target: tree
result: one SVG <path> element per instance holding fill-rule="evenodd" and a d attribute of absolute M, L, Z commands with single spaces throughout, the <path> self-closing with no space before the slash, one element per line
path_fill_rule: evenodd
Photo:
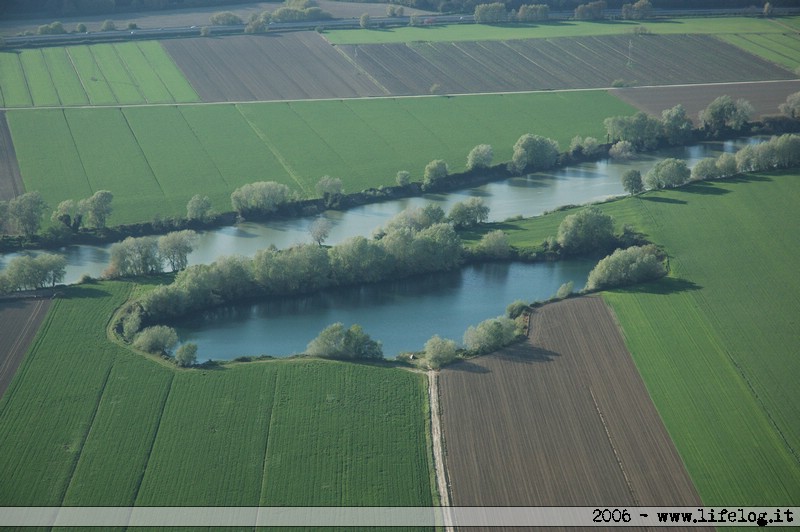
<path fill-rule="evenodd" d="M 658 189 L 674 187 L 684 184 L 689 180 L 691 173 L 685 162 L 685 161 L 673 158 L 668 158 L 658 162 L 644 177 L 643 181 L 645 186 L 650 189 Z"/>
<path fill-rule="evenodd" d="M 684 107 L 680 103 L 672 108 L 662 112 L 662 123 L 663 131 L 668 143 L 675 145 L 682 145 L 691 139 L 693 127 L 692 121 L 688 116 Z"/>
<path fill-rule="evenodd" d="M 735 156 L 730 153 L 722 153 L 717 160 L 716 165 L 719 172 L 719 177 L 729 177 L 737 174 L 738 172 Z"/>
<path fill-rule="evenodd" d="M 211 212 L 212 206 L 211 201 L 207 196 L 203 196 L 196 194 L 191 198 L 187 204 L 187 220 L 192 221 L 207 222 L 211 217 Z"/>
<path fill-rule="evenodd" d="M 485 234 L 481 239 L 477 245 L 477 250 L 487 257 L 502 259 L 507 258 L 511 253 L 511 247 L 506 233 L 499 229 Z"/>
<path fill-rule="evenodd" d="M 291 199 L 291 192 L 287 185 L 271 182 L 257 182 L 244 185 L 236 189 L 231 195 L 231 201 L 233 209 L 241 215 L 253 213 L 268 213 L 274 211 Z"/>
<path fill-rule="evenodd" d="M 574 12 L 574 18 L 577 20 L 601 20 L 605 18 L 605 14 L 604 11 L 606 6 L 606 2 L 601 0 L 577 6 Z"/>
<path fill-rule="evenodd" d="M 34 191 L 25 193 L 9 201 L 8 206 L 8 215 L 11 220 L 24 235 L 28 237 L 34 235 L 39 229 L 41 225 L 41 218 L 47 209 L 47 205 L 38 191 Z"/>
<path fill-rule="evenodd" d="M 554 166 L 558 159 L 560 149 L 558 143 L 551 139 L 531 134 L 523 134 L 514 145 L 512 159 L 510 167 L 513 171 L 520 172 L 530 168 L 535 170 L 548 169 Z"/>
<path fill-rule="evenodd" d="M 155 273 L 162 271 L 161 260 L 158 253 L 157 242 L 154 237 L 143 237 L 137 238 L 129 237 L 121 242 L 112 244 L 110 251 L 110 265 L 104 275 L 111 278 L 116 277 L 137 276 Z"/>
<path fill-rule="evenodd" d="M 424 354 L 429 366 L 433 369 L 437 369 L 453 361 L 457 356 L 457 345 L 455 341 L 441 338 L 437 335 L 433 335 L 424 345 Z"/>
<path fill-rule="evenodd" d="M 390 265 L 387 253 L 378 241 L 367 239 L 362 236 L 356 236 L 348 239 L 331 248 L 328 253 L 332 275 L 338 284 L 343 285 L 377 281 L 386 278 Z"/>
<path fill-rule="evenodd" d="M 495 318 L 488 319 L 480 323 L 476 326 L 471 326 L 464 332 L 463 343 L 469 353 L 479 355 L 488 353 L 510 344 L 516 339 L 517 333 L 516 323 L 511 319 L 504 316 Z"/>
<path fill-rule="evenodd" d="M 116 30 L 116 28 L 115 23 L 111 20 L 105 20 L 102 24 L 100 28 L 100 31 L 112 31 Z"/>
<path fill-rule="evenodd" d="M 200 36 L 205 37 L 210 37 L 212 33 L 211 32 L 211 28 L 208 26 L 202 26 L 200 29 Z"/>
<path fill-rule="evenodd" d="M 608 256 L 598 262 L 594 269 L 589 273 L 586 290 L 596 290 L 636 283 L 661 277 L 666 273 L 666 269 L 658 257 L 655 248 L 651 246 L 638 247 L 634 246 L 624 250 L 618 249 Z"/>
<path fill-rule="evenodd" d="M 325 174 L 317 183 L 315 187 L 316 191 L 327 203 L 340 196 L 344 193 L 344 189 L 342 181 L 340 178 L 333 178 Z"/>
<path fill-rule="evenodd" d="M 170 327 L 159 325 L 146 328 L 137 334 L 132 345 L 138 349 L 151 353 L 168 355 L 178 342 L 178 337 L 176 331 Z"/>
<path fill-rule="evenodd" d="M 713 158 L 704 158 L 696 163 L 694 167 L 691 170 L 691 180 L 702 180 L 715 179 L 720 176 L 720 171 L 717 165 L 717 159 Z"/>
<path fill-rule="evenodd" d="M 410 172 L 403 170 L 397 172 L 396 178 L 396 182 L 398 186 L 407 186 L 410 182 Z"/>
<path fill-rule="evenodd" d="M 82 217 L 79 210 L 78 205 L 74 200 L 63 200 L 53 212 L 50 219 L 54 222 L 59 222 L 73 231 L 77 231 L 79 229 L 82 222 Z"/>
<path fill-rule="evenodd" d="M 308 345 L 306 351 L 308 355 L 325 358 L 340 359 L 377 359 L 383 356 L 381 343 L 373 340 L 367 335 L 359 325 L 355 324 L 348 329 L 344 328 L 343 324 L 339 322 L 326 328 L 313 340 Z"/>
<path fill-rule="evenodd" d="M 467 164 L 466 166 L 468 170 L 472 170 L 476 168 L 488 168 L 491 166 L 493 158 L 493 150 L 491 145 L 485 144 L 481 144 L 474 147 L 469 153 L 467 159 Z"/>
<path fill-rule="evenodd" d="M 86 33 L 87 31 L 87 27 L 85 23 L 78 23 L 75 28 L 75 32 L 80 33 Z"/>
<path fill-rule="evenodd" d="M 620 116 L 605 118 L 604 123 L 607 132 L 608 138 L 615 142 L 621 140 L 629 141 L 636 150 L 650 150 L 656 148 L 663 135 L 662 122 L 640 111 L 632 116 Z"/>
<path fill-rule="evenodd" d="M 197 235 L 194 231 L 188 230 L 183 230 L 169 233 L 158 238 L 157 245 L 160 259 L 167 262 L 174 273 L 185 268 L 188 266 L 188 256 L 193 250 L 193 245 Z"/>
<path fill-rule="evenodd" d="M 632 169 L 625 172 L 621 177 L 623 188 L 625 191 L 632 195 L 638 194 L 644 190 L 641 173 L 637 170 Z"/>
<path fill-rule="evenodd" d="M 440 159 L 429 162 L 425 167 L 423 175 L 423 191 L 431 188 L 441 181 L 446 178 L 449 173 L 449 169 L 447 163 L 443 160 Z"/>
<path fill-rule="evenodd" d="M 525 4 L 520 6 L 516 17 L 518 22 L 529 22 L 544 21 L 549 19 L 550 7 L 545 4 L 537 4 L 529 5 Z"/>
<path fill-rule="evenodd" d="M 322 217 L 318 217 L 309 225 L 309 232 L 313 240 L 320 246 L 328 238 L 333 224 L 327 219 Z"/>
<path fill-rule="evenodd" d="M 729 95 L 723 95 L 712 101 L 704 110 L 700 112 L 700 120 L 703 127 L 712 135 L 717 135 L 726 128 L 736 131 L 742 130 L 749 120 L 754 108 L 747 100 L 738 99 L 735 103 Z"/>
<path fill-rule="evenodd" d="M 485 206 L 481 198 L 471 198 L 463 202 L 456 203 L 451 209 L 448 215 L 448 220 L 457 228 L 466 228 L 474 226 L 487 220 L 489 212 L 489 207 Z"/>
<path fill-rule="evenodd" d="M 609 151 L 609 155 L 612 159 L 625 160 L 633 158 L 635 154 L 635 150 L 633 144 L 628 141 L 623 140 L 617 142 L 613 144 Z"/>
<path fill-rule="evenodd" d="M 590 206 L 564 218 L 559 226 L 557 234 L 557 242 L 567 254 L 589 254 L 606 252 L 614 242 L 613 223 L 613 218 L 596 207 Z"/>
<path fill-rule="evenodd" d="M 66 264 L 66 258 L 62 255 L 43 253 L 35 257 L 24 255 L 18 256 L 11 260 L 6 268 L 5 273 L 9 291 L 14 290 L 38 289 L 48 286 L 52 287 L 61 282 L 65 276 Z"/>
<path fill-rule="evenodd" d="M 558 299 L 564 299 L 573 293 L 574 285 L 573 281 L 569 281 L 562 284 L 556 293 L 555 297 Z"/>
<path fill-rule="evenodd" d="M 524 301 L 518 299 L 511 303 L 506 307 L 506 316 L 511 319 L 515 319 L 521 315 L 528 308 L 528 304 Z"/>
<path fill-rule="evenodd" d="M 476 23 L 482 23 L 487 24 L 496 23 L 500 23 L 508 21 L 509 16 L 504 3 L 500 2 L 493 2 L 495 3 L 479 4 L 475 6 L 474 15 L 474 19 Z"/>
<path fill-rule="evenodd" d="M 648 0 L 640 0 L 633 4 L 623 4 L 622 9 L 622 15 L 623 19 L 634 20 L 649 19 L 652 15 L 652 3 Z"/>
<path fill-rule="evenodd" d="M 762 12 L 764 17 L 771 17 L 773 14 L 773 7 L 771 3 L 770 2 L 766 2 L 763 8 L 763 12 Z"/>
<path fill-rule="evenodd" d="M 175 362 L 180 367 L 190 367 L 196 364 L 198 347 L 195 343 L 184 343 L 175 351 Z"/>
<path fill-rule="evenodd" d="M 239 16 L 232 12 L 227 11 L 225 12 L 219 12 L 214 14 L 210 17 L 210 21 L 212 25 L 241 25 L 245 23 Z"/>
<path fill-rule="evenodd" d="M 800 92 L 795 92 L 787 97 L 786 102 L 781 104 L 779 107 L 779 111 L 783 114 L 791 118 L 796 119 L 800 119 Z"/>
<path fill-rule="evenodd" d="M 99 190 L 90 197 L 79 202 L 79 209 L 90 225 L 94 226 L 95 228 L 102 229 L 106 227 L 107 220 L 112 211 L 112 205 L 113 195 L 110 191 L 104 190 Z"/>
<path fill-rule="evenodd" d="M 359 20 L 359 24 L 362 29 L 367 29 L 371 28 L 372 24 L 371 22 L 371 18 L 369 14 L 365 12 L 361 15 Z"/>

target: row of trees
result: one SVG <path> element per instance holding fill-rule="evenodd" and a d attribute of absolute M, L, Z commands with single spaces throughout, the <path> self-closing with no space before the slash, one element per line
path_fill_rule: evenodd
<path fill-rule="evenodd" d="M 60 202 L 51 216 L 51 220 L 62 224 L 73 231 L 78 231 L 82 226 L 93 227 L 101 230 L 106 227 L 108 219 L 112 212 L 112 206 L 113 194 L 105 189 L 96 192 L 90 197 L 76 201 L 71 199 Z"/>
<path fill-rule="evenodd" d="M 34 257 L 23 255 L 10 260 L 6 268 L 0 274 L 0 295 L 20 290 L 31 290 L 54 286 L 62 282 L 65 275 L 67 261 L 64 256 L 53 254 L 44 253 Z"/>
<path fill-rule="evenodd" d="M 163 272 L 165 267 L 169 267 L 171 271 L 178 271 L 186 268 L 188 264 L 188 255 L 192 252 L 196 233 L 190 230 L 183 230 L 169 233 L 158 238 L 149 236 L 136 238 L 130 237 L 111 246 L 110 255 L 110 263 L 103 275 L 108 278 L 148 275 Z"/>
<path fill-rule="evenodd" d="M 21 233 L 28 237 L 32 236 L 38 232 L 41 226 L 42 217 L 47 209 L 47 205 L 38 191 L 24 193 L 8 201 L 0 201 L 0 228 L 4 234 L 17 233 Z"/>
<path fill-rule="evenodd" d="M 526 4 L 519 6 L 518 11 L 509 10 L 504 2 L 495 2 L 476 5 L 474 11 L 475 22 L 487 24 L 500 23 L 513 21 L 524 22 L 532 22 L 545 21 L 549 19 L 550 8 L 545 4 Z"/>

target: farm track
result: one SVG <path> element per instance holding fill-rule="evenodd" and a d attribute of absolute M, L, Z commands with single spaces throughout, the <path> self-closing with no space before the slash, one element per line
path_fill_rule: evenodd
<path fill-rule="evenodd" d="M 0 111 L 0 201 L 12 199 L 20 194 L 24 193 L 25 189 L 11 135 L 4 111 Z"/>
<path fill-rule="evenodd" d="M 439 373 L 443 431 L 447 446 L 446 463 L 454 506 L 586 506 L 593 505 L 690 506 L 702 504 L 697 493 L 628 352 L 611 311 L 599 297 L 581 297 L 547 305 L 533 312 L 529 340 L 487 356 L 455 364 Z"/>
<path fill-rule="evenodd" d="M 52 299 L 8 299 L 0 302 L 0 398 L 5 393 L 46 315 L 52 303 Z"/>

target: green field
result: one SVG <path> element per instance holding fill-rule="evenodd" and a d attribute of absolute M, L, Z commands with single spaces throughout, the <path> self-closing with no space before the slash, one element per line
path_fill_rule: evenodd
<path fill-rule="evenodd" d="M 657 283 L 604 293 L 619 319 L 627 342 L 650 393 L 706 505 L 795 504 L 800 498 L 800 463 L 796 454 L 800 447 L 800 405 L 796 377 L 800 371 L 796 317 L 800 314 L 800 287 L 796 280 L 796 265 L 800 258 L 794 227 L 800 225 L 800 212 L 795 208 L 800 198 L 800 174 L 761 174 L 723 182 L 695 184 L 684 189 L 647 194 L 641 197 L 612 202 L 599 206 L 614 217 L 618 230 L 626 222 L 643 231 L 650 240 L 664 246 L 670 257 L 671 275 Z M 511 241 L 520 246 L 537 247 L 545 237 L 554 235 L 561 219 L 570 212 L 559 212 L 543 217 L 497 225 L 510 232 Z"/>
<path fill-rule="evenodd" d="M 158 103 L 197 102 L 199 98 L 172 60 L 157 41 L 145 41 L 109 44 L 84 45 L 4 52 L 0 52 L 0 92 L 3 96 L 0 105 L 7 107 L 40 107 Z"/>
<path fill-rule="evenodd" d="M 112 311 L 126 299 L 133 286 L 124 282 L 72 287 L 55 303 L 15 379 L 0 401 L 0 506 L 33 505 L 277 505 L 386 505 L 431 506 L 433 500 L 426 434 L 427 397 L 425 376 L 400 369 L 324 361 L 288 360 L 229 365 L 219 369 L 180 371 L 133 353 L 107 340 L 105 328 Z"/>
<path fill-rule="evenodd" d="M 800 65 L 800 35 L 792 33 L 784 34 L 735 34 L 719 36 L 724 40 L 755 55 L 783 66 L 791 70 L 797 69 Z"/>
<path fill-rule="evenodd" d="M 643 26 L 653 33 L 664 34 L 731 34 L 754 33 L 782 33 L 787 31 L 787 27 L 778 24 L 785 19 L 768 19 L 744 17 L 721 17 L 719 18 L 684 18 L 643 22 L 625 21 L 605 21 L 601 22 L 581 21 L 556 21 L 538 24 L 512 24 L 500 25 L 466 24 L 461 25 L 406 27 L 369 30 L 330 30 L 325 32 L 326 38 L 334 44 L 359 44 L 425 41 L 434 42 L 497 40 L 590 36 L 623 34 L 632 33 L 637 26 Z"/>
<path fill-rule="evenodd" d="M 452 171 L 464 171 L 467 153 L 477 144 L 492 143 L 497 163 L 511 159 L 513 143 L 524 133 L 541 134 L 556 139 L 565 150 L 574 135 L 604 137 L 603 120 L 609 116 L 634 113 L 635 109 L 602 91 L 577 91 L 521 94 L 303 102 L 173 106 L 51 110 L 43 109 L 10 110 L 7 114 L 26 190 L 39 190 L 52 208 L 65 199 L 88 197 L 96 190 L 106 189 L 114 193 L 114 211 L 109 221 L 113 225 L 151 220 L 155 216 L 185 216 L 185 204 L 196 192 L 209 196 L 216 211 L 230 211 L 230 192 L 243 184 L 258 181 L 276 181 L 288 185 L 305 197 L 315 197 L 315 183 L 324 175 L 341 178 L 348 193 L 382 185 L 394 185 L 397 171 L 410 170 L 413 180 L 421 182 L 424 166 L 433 159 L 446 159 Z"/>

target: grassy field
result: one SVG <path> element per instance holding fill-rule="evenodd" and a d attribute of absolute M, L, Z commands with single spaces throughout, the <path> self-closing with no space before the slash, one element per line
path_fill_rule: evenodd
<path fill-rule="evenodd" d="M 465 24 L 461 25 L 407 27 L 369 30 L 331 30 L 324 33 L 332 44 L 361 44 L 423 41 L 436 42 L 523 39 L 625 34 L 632 33 L 637 26 L 643 26 L 653 33 L 667 34 L 783 33 L 788 29 L 778 23 L 784 19 L 765 20 L 760 18 L 740 17 L 722 17 L 720 18 L 685 18 L 644 22 L 624 21 L 606 21 L 602 22 L 580 21 L 555 21 L 541 24 L 521 25 L 516 24 L 498 25 Z"/>
<path fill-rule="evenodd" d="M 105 328 L 110 315 L 132 290 L 130 283 L 108 283 L 69 288 L 55 304 L 17 375 L 0 402 L 0 505 L 27 505 L 325 505 L 431 505 L 432 496 L 426 435 L 426 383 L 424 375 L 397 369 L 323 361 L 295 360 L 233 365 L 215 370 L 178 371 L 130 352 L 106 339 Z"/>
<path fill-rule="evenodd" d="M 0 92 L 3 96 L 0 105 L 7 107 L 37 107 L 188 102 L 199 102 L 199 97 L 169 56 L 157 41 L 134 42 L 31 49 L 0 53 Z"/>
<path fill-rule="evenodd" d="M 796 34 L 786 33 L 784 34 L 742 34 L 720 35 L 722 39 L 744 50 L 792 70 L 800 68 L 800 37 Z"/>
<path fill-rule="evenodd" d="M 800 257 L 794 232 L 786 229 L 800 224 L 800 215 L 795 206 L 800 197 L 798 174 L 762 174 L 724 182 L 699 184 L 680 190 L 663 192 L 601 205 L 603 210 L 614 216 L 618 228 L 626 222 L 642 230 L 650 240 L 663 245 L 670 255 L 671 275 L 659 282 L 627 290 L 616 290 L 605 294 L 618 317 L 637 366 L 705 504 L 789 504 L 800 498 L 800 463 L 796 454 L 800 446 L 800 411 L 795 378 L 800 370 L 800 360 L 796 356 L 797 338 L 796 316 L 800 315 L 800 293 L 793 269 Z M 546 237 L 553 234 L 565 212 L 506 225 L 514 244 L 536 246 Z"/>
<path fill-rule="evenodd" d="M 632 114 L 635 109 L 602 91 L 575 92 L 416 98 L 168 107 L 139 107 L 59 110 L 31 109 L 11 111 L 7 114 L 26 190 L 39 190 L 52 208 L 65 199 L 79 199 L 103 188 L 114 193 L 114 211 L 110 220 L 111 225 L 149 220 L 156 216 L 184 216 L 186 203 L 196 192 L 208 195 L 217 211 L 230 211 L 230 192 L 245 183 L 268 180 L 284 183 L 308 198 L 316 195 L 315 184 L 324 175 L 342 178 L 347 193 L 394 183 L 398 170 L 409 170 L 414 181 L 421 181 L 424 166 L 432 159 L 445 158 L 453 172 L 465 169 L 466 155 L 476 144 L 492 143 L 496 161 L 510 160 L 514 143 L 524 132 L 552 136 L 565 149 L 573 135 L 604 137 L 603 119 L 611 115 Z"/>

